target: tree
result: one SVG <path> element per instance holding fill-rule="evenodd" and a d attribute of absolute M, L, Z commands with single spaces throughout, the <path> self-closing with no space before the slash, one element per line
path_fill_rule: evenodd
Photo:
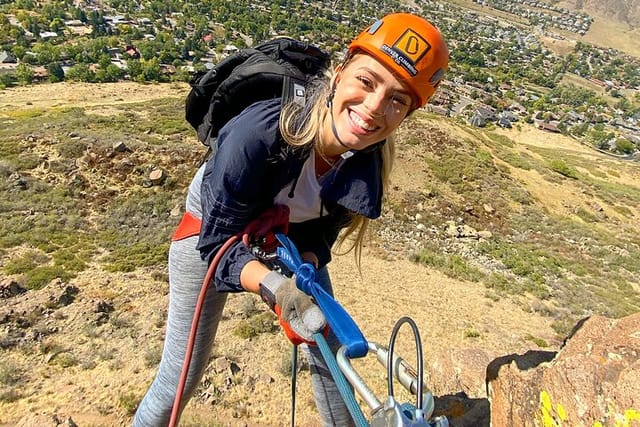
<path fill-rule="evenodd" d="M 132 81 L 133 80 L 138 81 L 138 76 L 143 74 L 143 68 L 141 63 L 140 60 L 135 59 L 131 59 L 127 61 L 127 71 Z"/>
<path fill-rule="evenodd" d="M 571 132 L 573 135 L 580 136 L 584 136 L 587 131 L 589 126 L 588 123 L 582 123 L 576 125 L 571 128 Z"/>
<path fill-rule="evenodd" d="M 111 58 L 109 54 L 105 53 L 101 54 L 98 60 L 98 64 L 100 68 L 105 69 L 111 64 Z"/>
<path fill-rule="evenodd" d="M 147 61 L 143 61 L 143 75 L 145 81 L 160 81 L 162 76 L 161 71 L 160 65 L 157 58 L 153 58 Z"/>
<path fill-rule="evenodd" d="M 630 141 L 626 139 L 622 138 L 616 140 L 615 144 L 615 148 L 617 152 L 624 154 L 630 154 L 634 152 L 635 150 L 635 145 Z"/>
<path fill-rule="evenodd" d="M 14 73 L 0 73 L 0 89 L 4 89 L 4 88 L 12 86 L 15 81 L 16 77 Z"/>
<path fill-rule="evenodd" d="M 69 69 L 66 74 L 67 81 L 68 80 L 82 82 L 93 82 L 95 79 L 94 73 L 90 70 L 87 64 L 76 64 Z"/>
<path fill-rule="evenodd" d="M 28 84 L 32 83 L 34 74 L 33 69 L 28 65 L 24 63 L 20 63 L 16 68 L 16 73 L 15 71 L 17 81 L 22 84 Z"/>
<path fill-rule="evenodd" d="M 39 65 L 45 65 L 54 62 L 59 61 L 60 57 L 59 56 L 58 48 L 50 43 L 48 42 L 39 42 L 34 44 L 32 49 L 35 54 L 36 52 Z"/>
<path fill-rule="evenodd" d="M 61 33 L 64 29 L 65 28 L 65 24 L 63 22 L 59 17 L 55 17 L 50 21 L 49 26 L 49 30 L 57 33 Z"/>
<path fill-rule="evenodd" d="M 48 64 L 47 64 L 46 68 L 48 73 L 48 77 L 49 81 L 53 83 L 63 81 L 65 76 L 64 72 L 59 62 L 53 62 Z"/>
<path fill-rule="evenodd" d="M 106 67 L 105 72 L 105 81 L 110 82 L 115 82 L 121 79 L 124 75 L 124 71 L 114 64 L 110 64 Z"/>

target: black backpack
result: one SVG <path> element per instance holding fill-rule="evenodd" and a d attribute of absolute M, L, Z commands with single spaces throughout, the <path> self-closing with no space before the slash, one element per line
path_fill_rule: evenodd
<path fill-rule="evenodd" d="M 303 103 L 305 98 L 305 87 L 312 77 L 327 71 L 331 59 L 327 52 L 315 46 L 289 38 L 283 37 L 261 43 L 253 48 L 243 49 L 227 57 L 208 71 L 196 74 L 190 82 L 191 88 L 185 103 L 185 119 L 197 130 L 198 139 L 208 147 L 225 123 L 250 105 L 257 101 L 282 97 L 283 102 L 293 101 Z"/>

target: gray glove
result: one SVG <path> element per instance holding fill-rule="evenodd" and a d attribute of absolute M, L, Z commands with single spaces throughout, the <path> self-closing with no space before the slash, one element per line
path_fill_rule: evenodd
<path fill-rule="evenodd" d="M 285 333 L 292 343 L 298 344 L 304 341 L 313 341 L 313 334 L 323 330 L 326 324 L 326 320 L 321 310 L 311 297 L 298 289 L 295 283 L 295 278 L 288 278 L 276 272 L 271 271 L 260 284 L 260 293 L 262 298 L 278 316 Z"/>

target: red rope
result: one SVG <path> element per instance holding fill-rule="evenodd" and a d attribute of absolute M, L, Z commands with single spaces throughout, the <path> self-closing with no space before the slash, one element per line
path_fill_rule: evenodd
<path fill-rule="evenodd" d="M 200 317 L 208 286 L 210 282 L 221 257 L 226 251 L 239 237 L 239 235 L 235 235 L 228 239 L 215 256 L 208 269 L 200 291 L 195 309 L 186 351 L 181 374 L 176 394 L 173 405 L 169 426 L 174 427 L 177 425 L 182 397 L 187 378 L 191 360 Z"/>
<path fill-rule="evenodd" d="M 271 245 L 277 244 L 273 235 L 273 230 L 281 230 L 286 234 L 288 227 L 289 210 L 287 206 L 281 205 L 275 205 L 267 210 L 257 218 L 247 225 L 243 232 L 229 238 L 218 251 L 214 257 L 208 269 L 200 291 L 195 309 L 180 378 L 174 401 L 170 420 L 169 427 L 173 427 L 177 426 L 180 410 L 181 402 L 187 378 L 191 360 L 200 317 L 208 286 L 212 279 L 218 264 L 224 254 L 232 244 L 242 237 L 242 240 L 248 248 L 250 244 L 250 237 L 255 237 L 264 238 L 266 244 Z"/>

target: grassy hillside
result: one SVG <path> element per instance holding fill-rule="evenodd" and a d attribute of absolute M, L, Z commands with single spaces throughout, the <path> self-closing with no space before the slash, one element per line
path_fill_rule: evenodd
<path fill-rule="evenodd" d="M 640 198 L 637 163 L 626 163 L 594 153 L 570 139 L 536 130 L 528 126 L 511 131 L 492 129 L 480 131 L 461 124 L 447 122 L 446 132 L 440 119 L 418 116 L 406 126 L 402 147 L 418 156 L 419 161 L 405 166 L 404 172 L 421 167 L 423 174 L 417 188 L 401 192 L 391 204 L 406 213 L 407 222 L 397 227 L 410 227 L 412 215 L 420 214 L 421 218 L 415 222 L 424 224 L 426 232 L 419 249 L 410 256 L 420 262 L 462 279 L 482 282 L 496 298 L 507 296 L 520 300 L 530 309 L 543 311 L 554 318 L 557 331 L 564 334 L 577 317 L 595 313 L 616 317 L 635 312 L 639 309 L 640 237 L 636 223 L 639 214 Z M 452 239 L 441 231 L 446 221 L 490 232 L 490 237 Z"/>
<path fill-rule="evenodd" d="M 166 260 L 169 238 L 180 217 L 187 185 L 204 152 L 182 116 L 186 85 L 80 85 L 58 84 L 8 90 L 0 93 L 0 281 L 15 284 L 0 295 L 0 425 L 13 425 L 29 416 L 60 410 L 89 425 L 126 425 L 159 360 L 166 307 Z M 472 345 L 497 351 L 518 351 L 529 346 L 556 346 L 579 318 L 592 314 L 620 317 L 640 310 L 640 171 L 637 164 L 607 157 L 560 135 L 545 133 L 524 124 L 513 130 L 471 128 L 464 124 L 418 112 L 401 128 L 393 189 L 387 198 L 383 217 L 373 225 L 364 274 L 370 280 L 364 288 L 336 260 L 336 281 L 353 280 L 343 297 L 363 327 L 374 336 L 391 331 L 386 316 L 408 310 L 418 316 L 440 313 L 439 317 L 422 319 L 430 346 L 445 347 Z M 287 377 L 286 358 L 271 361 L 262 355 L 274 348 L 275 327 L 269 313 L 255 299 L 239 297 L 231 302 L 220 333 L 228 339 L 214 349 L 214 360 L 196 400 L 208 415 L 262 420 L 268 425 L 280 425 L 261 407 L 246 405 L 247 395 L 261 396 L 273 405 L 286 404 L 286 392 L 277 398 L 258 367 L 250 386 L 239 381 L 233 392 L 218 382 L 222 364 L 260 358 L 277 381 Z M 168 177 L 158 186 L 149 181 L 150 171 L 162 169 Z M 301 414 L 313 412 L 308 398 L 302 401 Z M 198 415 L 189 415 L 195 425 L 204 425 Z M 276 349 L 287 350 L 284 341 L 278 338 Z M 370 296 L 381 303 L 361 305 Z"/>

